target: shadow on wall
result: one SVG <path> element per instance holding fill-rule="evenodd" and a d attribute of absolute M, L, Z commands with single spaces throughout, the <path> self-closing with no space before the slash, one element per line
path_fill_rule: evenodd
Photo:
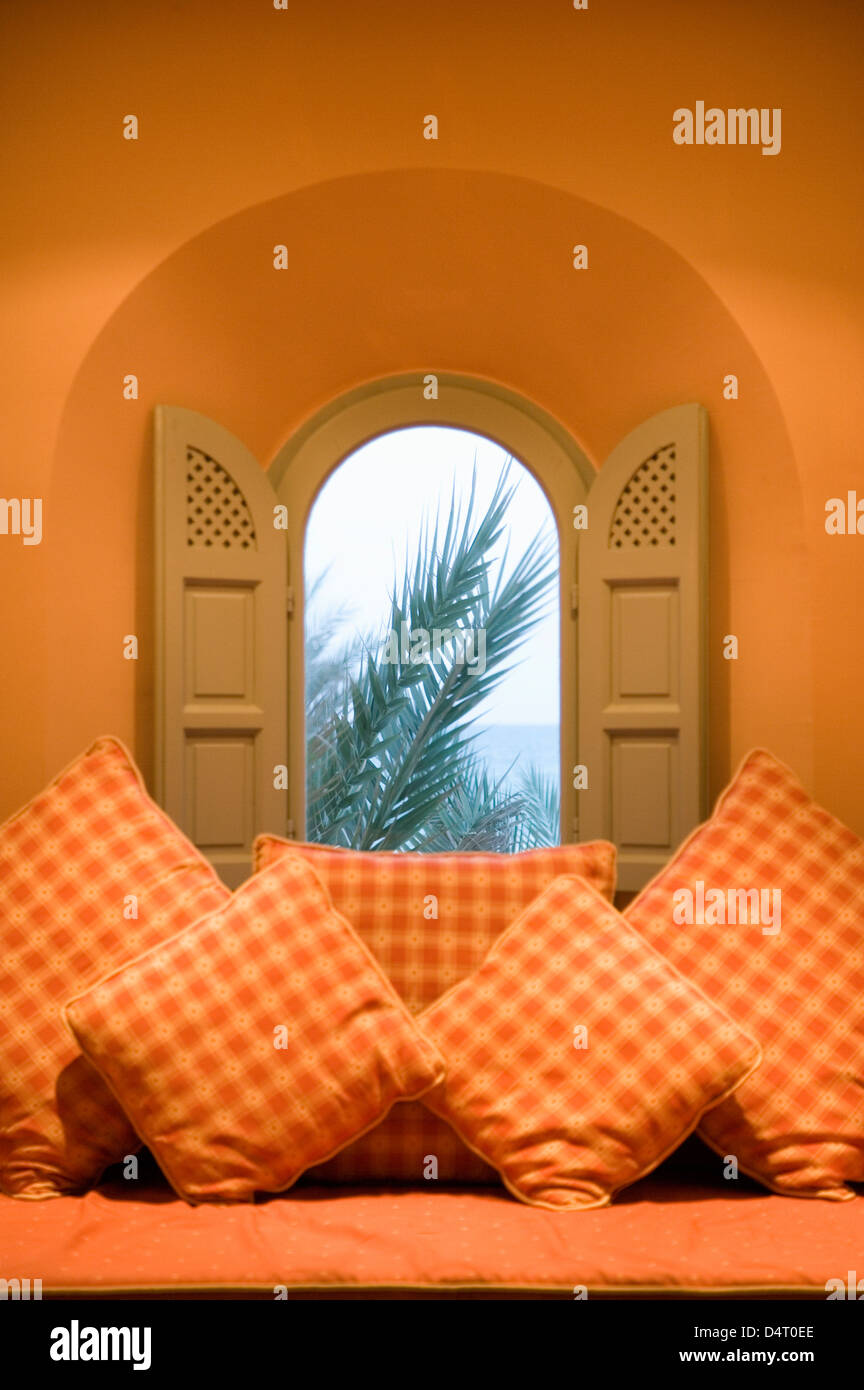
<path fill-rule="evenodd" d="M 454 371 L 500 383 L 543 407 L 571 433 L 596 465 L 633 426 L 664 408 L 694 399 L 706 405 L 711 421 L 711 793 L 716 795 L 743 750 L 765 741 L 807 780 L 811 772 L 811 644 L 800 488 L 785 427 L 771 384 L 746 338 L 706 282 L 671 248 L 629 221 L 557 189 L 502 174 L 415 170 L 358 176 L 322 183 L 248 209 L 207 229 L 152 270 L 111 317 L 79 368 L 64 412 L 47 504 L 65 525 L 51 552 L 47 610 L 55 616 L 51 651 L 64 678 L 41 688 L 47 760 L 58 768 L 98 734 L 111 730 L 131 743 L 149 781 L 153 746 L 153 573 L 152 410 L 159 403 L 182 405 L 211 416 L 239 436 L 266 466 L 296 427 L 331 399 L 366 381 L 403 372 Z M 748 652 L 747 681 L 732 681 L 721 639 L 733 631 Z M 138 663 L 123 661 L 122 638 L 133 631 L 140 638 Z M 723 379 L 732 370 L 740 380 L 740 400 L 723 400 Z M 122 379 L 131 371 L 139 378 L 139 398 L 123 400 Z M 588 247 L 588 269 L 573 269 L 575 243 Z M 275 246 L 287 247 L 286 270 L 274 269 Z"/>

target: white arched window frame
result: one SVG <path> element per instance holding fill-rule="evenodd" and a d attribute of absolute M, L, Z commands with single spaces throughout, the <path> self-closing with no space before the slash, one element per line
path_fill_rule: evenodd
<path fill-rule="evenodd" d="M 547 495 L 559 535 L 561 840 L 609 838 L 619 847 L 619 888 L 638 889 L 706 812 L 705 596 L 707 563 L 707 421 L 703 408 L 692 404 L 661 412 L 626 436 L 598 471 L 572 437 L 541 408 L 503 387 L 468 377 L 438 372 L 436 399 L 428 399 L 423 374 L 402 375 L 360 387 L 334 400 L 291 436 L 265 471 L 240 441 L 214 422 L 186 409 L 158 406 L 156 436 L 157 548 L 156 795 L 233 886 L 248 873 L 250 841 L 262 830 L 303 838 L 305 824 L 304 541 L 309 514 L 323 482 L 358 447 L 391 430 L 420 425 L 453 426 L 486 435 L 527 467 Z M 573 769 L 587 768 L 588 790 L 576 791 Z M 575 508 L 587 507 L 588 529 L 574 527 Z M 274 768 L 287 767 L 287 789 L 274 786 Z M 273 526 L 274 508 L 285 507 L 286 530 Z"/>

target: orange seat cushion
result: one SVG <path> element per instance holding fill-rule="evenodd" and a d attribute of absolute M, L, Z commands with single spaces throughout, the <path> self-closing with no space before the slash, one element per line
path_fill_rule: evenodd
<path fill-rule="evenodd" d="M 67 1005 L 66 1016 L 81 1047 L 109 1084 L 176 1191 L 189 1202 L 248 1200 L 257 1192 L 286 1190 L 309 1165 L 320 1162 L 378 1122 L 398 1099 L 420 1096 L 443 1076 L 443 1063 L 348 922 L 335 912 L 327 892 L 306 860 L 290 855 L 247 882 L 223 907 L 103 980 Z"/>
<path fill-rule="evenodd" d="M 559 846 L 511 855 L 480 853 L 429 854 L 360 852 L 315 844 L 301 844 L 264 834 L 255 843 L 255 867 L 263 869 L 288 853 L 309 861 L 329 890 L 337 909 L 349 919 L 415 1017 L 480 964 L 493 942 L 557 875 L 580 874 L 611 902 L 615 885 L 615 848 L 606 842 Z M 419 1103 L 397 1107 L 380 1126 L 310 1176 L 310 1180 L 345 1182 L 369 1180 L 423 1181 L 429 1159 L 435 1158 L 440 1180 L 463 1182 L 496 1182 L 495 1172 L 467 1147 L 446 1123 Z"/>
<path fill-rule="evenodd" d="M 625 918 L 684 974 L 699 985 L 762 1044 L 763 1063 L 728 1100 L 703 1118 L 699 1132 L 716 1151 L 736 1158 L 740 1168 L 782 1194 L 843 1200 L 855 1195 L 845 1184 L 864 1180 L 864 842 L 811 799 L 790 770 L 764 750 L 747 756 L 713 813 L 627 909 Z"/>
<path fill-rule="evenodd" d="M 121 1109 L 68 1032 L 61 1009 L 67 1000 L 117 965 L 165 939 L 226 901 L 230 894 L 203 857 L 149 797 L 128 751 L 114 739 L 103 737 L 0 828 L 0 1189 L 18 1197 L 47 1198 L 96 1182 L 104 1167 L 137 1148 L 138 1141 Z"/>
<path fill-rule="evenodd" d="M 494 944 L 480 967 L 420 1015 L 420 1025 L 446 1058 L 447 1074 L 425 1103 L 451 1123 L 471 1147 L 497 1168 L 511 1193 L 528 1203 L 558 1211 L 607 1205 L 614 1193 L 648 1173 L 690 1133 L 705 1110 L 727 1096 L 759 1064 L 759 1046 L 678 972 L 581 879 L 560 876 Z"/>
<path fill-rule="evenodd" d="M 84 1195 L 46 1204 L 14 1202 L 0 1196 L 0 1239 L 4 1277 L 41 1277 L 44 1295 L 254 1296 L 271 1302 L 285 1289 L 292 1296 L 392 1297 L 413 1291 L 447 1297 L 533 1294 L 570 1300 L 584 1288 L 591 1300 L 617 1295 L 761 1297 L 802 1296 L 825 1301 L 828 1280 L 846 1281 L 848 1270 L 863 1275 L 864 1201 L 849 1205 L 792 1203 L 742 1182 L 669 1183 L 661 1171 L 623 1193 L 609 1208 L 559 1213 L 516 1202 L 502 1188 L 446 1190 L 431 1182 L 422 1189 L 295 1188 L 290 1194 L 250 1204 L 190 1208 L 167 1189 L 119 1179 Z"/>

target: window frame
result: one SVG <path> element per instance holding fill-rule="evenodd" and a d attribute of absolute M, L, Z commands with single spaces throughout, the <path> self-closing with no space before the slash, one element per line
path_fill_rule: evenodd
<path fill-rule="evenodd" d="M 572 843 L 580 838 L 572 770 L 578 759 L 578 533 L 573 524 L 574 507 L 586 504 L 597 470 L 577 441 L 548 413 L 532 401 L 500 385 L 457 373 L 437 372 L 437 399 L 427 399 L 423 391 L 429 374 L 402 374 L 371 382 L 339 396 L 314 415 L 278 450 L 268 469 L 269 484 L 287 513 L 288 614 L 287 745 L 289 831 L 302 840 L 306 833 L 305 660 L 305 594 L 304 549 L 308 519 L 321 487 L 346 458 L 372 439 L 395 430 L 419 426 L 450 426 L 483 435 L 503 447 L 532 474 L 547 498 L 559 534 L 561 843 Z"/>

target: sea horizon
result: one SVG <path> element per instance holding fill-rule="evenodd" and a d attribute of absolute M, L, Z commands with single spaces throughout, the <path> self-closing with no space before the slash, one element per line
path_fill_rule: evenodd
<path fill-rule="evenodd" d="M 560 781 L 560 728 L 559 724 L 489 723 L 475 729 L 474 749 L 482 759 L 493 778 L 504 778 L 507 783 L 518 780 L 520 773 L 532 766 L 536 767 L 544 777 L 552 779 L 557 785 Z"/>

